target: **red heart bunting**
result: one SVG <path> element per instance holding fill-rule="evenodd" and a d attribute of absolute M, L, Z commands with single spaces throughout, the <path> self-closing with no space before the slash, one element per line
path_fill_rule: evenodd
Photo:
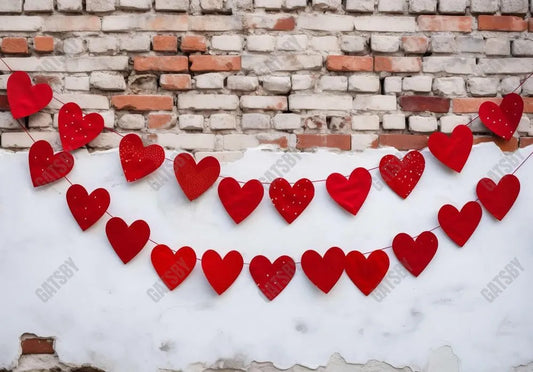
<path fill-rule="evenodd" d="M 275 207 L 285 220 L 290 224 L 304 211 L 314 197 L 314 187 L 311 181 L 307 179 L 300 179 L 291 187 L 289 183 L 283 178 L 276 178 L 271 184 L 269 190 L 270 197 Z"/>
<path fill-rule="evenodd" d="M 121 260 L 126 264 L 130 261 L 142 250 L 149 239 L 150 233 L 150 229 L 147 223 L 142 220 L 137 220 L 129 226 L 122 219 L 117 217 L 113 217 L 106 223 L 106 234 L 111 245 Z"/>
<path fill-rule="evenodd" d="M 462 247 L 474 232 L 480 222 L 482 214 L 481 206 L 476 201 L 470 201 L 464 205 L 460 212 L 453 206 L 448 204 L 441 207 L 438 213 L 438 220 L 441 227 L 451 240 L 455 242 L 458 246 Z"/>
<path fill-rule="evenodd" d="M 466 163 L 470 154 L 473 144 L 473 135 L 471 130 L 465 125 L 459 125 L 455 127 L 450 136 L 440 132 L 435 132 L 429 136 L 428 147 L 432 154 L 441 162 L 448 167 L 457 172 L 460 172 Z"/>
<path fill-rule="evenodd" d="M 96 189 L 89 195 L 84 187 L 78 184 L 70 186 L 66 195 L 67 203 L 73 216 L 82 230 L 85 231 L 99 220 L 105 213 L 110 203 L 110 196 L 107 190 L 100 188 Z"/>
<path fill-rule="evenodd" d="M 376 288 L 386 275 L 389 267 L 389 259 L 387 254 L 379 249 L 370 254 L 367 259 L 360 251 L 352 251 L 347 254 L 346 259 L 346 273 L 355 285 L 360 289 L 363 294 L 367 296 Z"/>
<path fill-rule="evenodd" d="M 234 282 L 237 278 L 242 270 L 243 266 L 243 259 L 241 254 L 235 250 L 228 252 L 223 259 L 218 253 L 213 250 L 207 250 L 202 257 L 202 269 L 208 281 L 217 294 L 220 295 L 226 291 Z"/>
<path fill-rule="evenodd" d="M 161 166 L 165 158 L 164 149 L 160 146 L 155 144 L 144 147 L 141 138 L 135 134 L 128 134 L 122 138 L 119 147 L 120 158 L 125 177 L 128 182 L 132 182 L 142 178 L 153 172 Z"/>
<path fill-rule="evenodd" d="M 253 279 L 263 294 L 271 301 L 279 295 L 293 278 L 295 271 L 295 262 L 291 257 L 285 256 L 281 256 L 272 263 L 264 256 L 256 256 L 251 260 L 249 267 L 250 273 Z"/>
<path fill-rule="evenodd" d="M 32 181 L 34 187 L 45 185 L 66 176 L 72 170 L 74 163 L 74 159 L 71 154 L 64 152 L 59 152 L 54 154 L 52 147 L 47 141 L 39 140 L 32 145 L 29 151 L 29 168 Z"/>
<path fill-rule="evenodd" d="M 264 193 L 263 185 L 259 181 L 254 179 L 247 182 L 241 187 L 237 181 L 232 177 L 225 178 L 219 183 L 218 190 L 219 197 L 223 205 L 227 212 L 237 225 L 252 213 L 262 200 Z"/>
<path fill-rule="evenodd" d="M 417 278 L 430 262 L 436 253 L 438 246 L 438 239 L 431 231 L 424 231 L 415 240 L 407 234 L 403 233 L 398 234 L 394 239 L 392 245 L 394 253 L 403 266 L 414 276 Z"/>
<path fill-rule="evenodd" d="M 421 177 L 425 167 L 425 160 L 422 154 L 418 151 L 409 151 L 401 161 L 395 155 L 386 155 L 381 159 L 379 167 L 380 173 L 383 179 L 393 191 L 397 193 L 401 197 L 405 199 L 412 191 Z"/>
<path fill-rule="evenodd" d="M 62 106 L 59 112 L 58 119 L 58 125 L 59 133 L 63 148 L 66 151 L 71 151 L 79 148 L 87 144 L 98 136 L 104 127 L 104 119 L 99 113 L 91 113 L 84 116 L 79 106 L 75 103 L 70 102 Z"/>
<path fill-rule="evenodd" d="M 352 214 L 356 215 L 366 199 L 371 187 L 372 181 L 370 173 L 364 168 L 356 168 L 350 175 L 347 180 L 343 175 L 336 173 L 329 175 L 326 181 L 326 188 L 332 199 L 336 201 L 339 205 Z"/>
<path fill-rule="evenodd" d="M 489 101 L 482 103 L 479 109 L 479 117 L 485 126 L 498 136 L 507 140 L 511 139 L 518 126 L 522 116 L 524 105 L 523 99 L 517 93 L 510 93 L 504 97 L 500 105 L 494 103 Z"/>
<path fill-rule="evenodd" d="M 301 265 L 305 274 L 313 284 L 325 293 L 328 293 L 338 281 L 344 270 L 345 264 L 345 256 L 343 251 L 337 247 L 332 247 L 325 253 L 323 258 L 317 251 L 309 250 L 303 253 L 301 260 Z"/>
<path fill-rule="evenodd" d="M 197 164 L 192 156 L 187 153 L 180 153 L 174 160 L 174 170 L 176 178 L 183 191 L 189 200 L 191 201 L 197 198 L 213 185 L 220 173 L 220 165 L 217 159 L 211 156 L 206 157 Z"/>
<path fill-rule="evenodd" d="M 171 291 L 179 285 L 187 278 L 194 268 L 196 264 L 196 255 L 193 249 L 187 246 L 180 248 L 177 252 L 173 253 L 169 247 L 165 245 L 158 245 L 151 251 L 151 261 L 158 275 L 165 284 Z"/>
<path fill-rule="evenodd" d="M 22 118 L 37 113 L 49 104 L 53 97 L 53 92 L 49 85 L 43 84 L 32 85 L 30 76 L 25 72 L 18 71 L 12 73 L 8 79 L 7 88 L 7 95 L 10 109 L 13 117 L 16 119 Z"/>
<path fill-rule="evenodd" d="M 490 178 L 484 178 L 479 181 L 477 185 L 476 190 L 479 200 L 489 213 L 499 220 L 502 220 L 511 208 L 517 198 L 520 191 L 520 183 L 517 177 L 511 174 L 508 174 L 501 178 L 497 186 Z"/>

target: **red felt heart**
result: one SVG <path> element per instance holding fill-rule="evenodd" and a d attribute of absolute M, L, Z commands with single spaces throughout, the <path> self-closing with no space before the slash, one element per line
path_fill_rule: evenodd
<path fill-rule="evenodd" d="M 262 292 L 270 301 L 277 297 L 284 289 L 288 284 L 294 275 L 295 271 L 295 262 L 291 257 L 285 256 L 281 256 L 272 263 L 271 263 L 269 259 L 261 255 L 253 258 L 249 266 L 250 274 L 257 285 Z"/>
<path fill-rule="evenodd" d="M 482 103 L 479 109 L 479 117 L 485 126 L 498 136 L 507 140 L 511 139 L 518 126 L 522 116 L 524 105 L 522 97 L 515 93 L 510 93 L 504 97 L 500 105 L 489 101 Z"/>
<path fill-rule="evenodd" d="M 63 149 L 66 151 L 71 151 L 80 148 L 88 143 L 98 136 L 104 127 L 104 119 L 99 113 L 93 113 L 83 116 L 82 109 L 75 103 L 71 102 L 62 106 L 59 112 L 58 119 L 58 127 Z"/>
<path fill-rule="evenodd" d="M 191 247 L 185 246 L 181 248 L 175 253 L 166 245 L 158 245 L 151 251 L 151 261 L 157 273 L 167 287 L 171 290 L 175 289 L 179 285 L 187 278 L 194 268 L 196 264 L 196 255 L 194 251 Z"/>
<path fill-rule="evenodd" d="M 110 196 L 107 190 L 100 188 L 96 189 L 89 195 L 84 187 L 78 184 L 70 186 L 66 195 L 67 203 L 73 216 L 83 231 L 85 231 L 99 220 L 105 213 L 110 203 Z"/>
<path fill-rule="evenodd" d="M 376 288 L 383 279 L 387 272 L 389 267 L 389 259 L 387 254 L 381 250 L 376 250 L 370 254 L 367 259 L 360 251 L 352 251 L 347 254 L 346 259 L 346 273 L 355 285 L 367 296 Z"/>
<path fill-rule="evenodd" d="M 74 163 L 74 159 L 71 154 L 64 152 L 59 152 L 54 154 L 52 146 L 47 141 L 39 140 L 32 145 L 29 151 L 29 168 L 32 181 L 34 187 L 45 185 L 66 176 L 72 170 Z"/>
<path fill-rule="evenodd" d="M 299 179 L 292 187 L 284 178 L 276 178 L 271 184 L 269 190 L 270 197 L 275 207 L 285 220 L 290 224 L 304 211 L 314 197 L 314 187 L 311 181 L 307 179 Z"/>
<path fill-rule="evenodd" d="M 119 147 L 120 158 L 126 180 L 132 182 L 142 178 L 153 172 L 161 166 L 165 158 L 164 149 L 160 146 L 155 144 L 144 147 L 141 138 L 135 134 L 128 134 L 122 138 Z"/>
<path fill-rule="evenodd" d="M 453 206 L 448 204 L 441 207 L 438 213 L 438 220 L 441 227 L 451 240 L 461 247 L 466 243 L 477 227 L 481 219 L 482 213 L 481 207 L 476 201 L 470 201 L 464 205 L 460 212 Z"/>
<path fill-rule="evenodd" d="M 344 270 L 345 264 L 345 256 L 343 251 L 337 247 L 332 247 L 325 253 L 323 258 L 318 252 L 312 250 L 308 250 L 302 255 L 301 264 L 303 271 L 312 283 L 325 293 L 328 293 L 338 281 Z"/>
<path fill-rule="evenodd" d="M 8 79 L 7 88 L 7 95 L 10 109 L 13 117 L 17 119 L 31 115 L 38 112 L 47 106 L 53 98 L 53 92 L 49 85 L 43 84 L 32 85 L 30 76 L 26 72 L 18 71 L 12 73 Z"/>
<path fill-rule="evenodd" d="M 403 233 L 397 234 L 392 243 L 393 250 L 396 256 L 401 263 L 410 273 L 416 277 L 425 269 L 436 253 L 438 246 L 438 239 L 431 231 L 424 231 L 415 240 L 407 234 Z"/>
<path fill-rule="evenodd" d="M 115 251 L 124 264 L 126 264 L 130 261 L 142 250 L 149 239 L 150 233 L 150 229 L 147 223 L 142 220 L 135 220 L 129 227 L 122 218 L 114 217 L 106 223 L 106 233 L 109 241 Z"/>
<path fill-rule="evenodd" d="M 418 182 L 424 170 L 425 164 L 425 160 L 422 154 L 418 151 L 410 151 L 400 161 L 395 155 L 386 155 L 381 159 L 379 167 L 380 173 L 383 179 L 389 186 L 389 187 L 401 197 L 405 199 L 412 191 Z"/>
<path fill-rule="evenodd" d="M 364 202 L 370 190 L 372 179 L 370 173 L 364 168 L 356 168 L 350 175 L 348 179 L 338 173 L 334 173 L 329 175 L 326 181 L 326 188 L 331 197 L 342 207 L 353 215 L 356 215 Z"/>
<path fill-rule="evenodd" d="M 205 157 L 197 164 L 192 156 L 187 153 L 180 153 L 174 160 L 174 170 L 176 178 L 183 191 L 189 200 L 191 201 L 197 198 L 213 185 L 220 173 L 220 165 L 217 159 L 211 156 Z"/>
<path fill-rule="evenodd" d="M 476 192 L 479 199 L 482 204 L 493 216 L 499 220 L 502 220 L 511 208 L 516 200 L 520 191 L 520 183 L 517 177 L 511 174 L 508 174 L 502 177 L 497 185 L 490 178 L 484 178 L 479 181 L 476 188 Z"/>
<path fill-rule="evenodd" d="M 227 212 L 237 225 L 238 224 L 243 221 L 246 217 L 252 213 L 254 209 L 258 206 L 262 199 L 264 194 L 264 188 L 260 181 L 254 179 L 247 182 L 241 187 L 237 181 L 232 177 L 225 178 L 219 183 L 218 190 L 219 197 L 223 205 Z"/>
<path fill-rule="evenodd" d="M 243 259 L 241 254 L 234 250 L 227 253 L 223 259 L 222 259 L 218 253 L 213 250 L 207 250 L 202 257 L 202 269 L 208 281 L 217 294 L 221 295 L 224 292 L 232 285 L 239 275 L 243 267 Z"/>
<path fill-rule="evenodd" d="M 448 167 L 457 172 L 461 172 L 462 169 L 467 161 L 473 145 L 473 135 L 471 130 L 465 125 L 459 125 L 455 127 L 450 136 L 440 132 L 435 132 L 429 136 L 428 147 L 432 154 L 441 162 Z"/>

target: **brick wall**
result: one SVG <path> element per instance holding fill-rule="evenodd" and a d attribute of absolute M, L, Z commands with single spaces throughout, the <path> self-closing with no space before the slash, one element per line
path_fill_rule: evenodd
<path fill-rule="evenodd" d="M 147 142 L 155 142 L 169 148 L 218 153 L 220 157 L 233 158 L 246 148 L 272 143 L 282 149 L 299 150 L 320 147 L 353 150 L 379 146 L 394 146 L 401 149 L 425 147 L 428 133 L 438 130 L 450 132 L 455 125 L 467 122 L 474 117 L 481 102 L 511 92 L 533 69 L 533 0 L 127 0 L 6 0 L 0 2 L 1 56 L 12 69 L 28 71 L 37 82 L 49 82 L 62 102 L 75 101 L 87 112 L 101 112 L 108 128 L 142 133 Z M 32 143 L 10 116 L 3 90 L 0 100 L 0 139 L 3 148 L 27 148 Z M 510 150 L 531 143 L 533 107 L 533 77 L 518 90 L 525 99 L 525 113 L 518 132 L 520 136 L 508 142 L 496 141 L 503 149 Z M 27 119 L 26 123 L 36 139 L 56 140 L 56 114 L 62 104 L 55 100 L 46 110 Z M 116 147 L 121 137 L 107 130 L 90 144 L 95 148 Z M 476 120 L 472 126 L 478 142 L 495 140 Z M 1 63 L 0 89 L 5 89 L 9 69 Z"/>

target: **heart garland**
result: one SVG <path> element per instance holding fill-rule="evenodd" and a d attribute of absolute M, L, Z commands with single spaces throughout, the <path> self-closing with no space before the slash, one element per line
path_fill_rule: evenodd
<path fill-rule="evenodd" d="M 326 183 L 326 188 L 331 197 L 335 201 L 342 207 L 351 214 L 356 215 L 366 199 L 371 187 L 372 179 L 368 170 L 364 168 L 356 168 L 350 175 L 348 179 L 339 173 L 334 173 L 328 176 Z"/>
<path fill-rule="evenodd" d="M 202 268 L 206 278 L 217 294 L 220 295 L 226 291 L 235 281 L 241 272 L 244 264 L 242 256 L 239 252 L 234 250 L 227 253 L 223 259 L 215 250 L 207 250 L 202 257 Z"/>
<path fill-rule="evenodd" d="M 301 259 L 301 265 L 304 272 L 311 282 L 323 292 L 327 294 L 337 282 L 345 269 L 345 256 L 343 251 L 337 247 L 332 247 L 325 253 L 323 257 L 315 251 L 311 250 L 304 252 Z"/>
<path fill-rule="evenodd" d="M 431 231 L 424 231 L 414 239 L 409 235 L 405 233 L 398 234 L 394 239 L 392 245 L 393 251 L 400 262 L 410 273 L 416 277 L 418 277 L 427 266 L 433 258 L 437 251 L 438 245 L 438 239 Z"/>
<path fill-rule="evenodd" d="M 523 100 L 517 93 L 510 93 L 503 98 L 502 102 L 498 106 L 496 103 L 488 101 L 481 104 L 479 110 L 479 117 L 485 126 L 498 136 L 507 140 L 511 139 L 519 124 L 522 116 L 524 105 Z"/>
<path fill-rule="evenodd" d="M 99 113 L 93 113 L 83 116 L 82 109 L 75 103 L 71 102 L 62 106 L 59 112 L 58 119 L 58 128 L 60 138 L 64 151 L 71 151 L 79 148 L 87 144 L 98 136 L 102 131 L 104 127 L 104 119 Z"/>
<path fill-rule="evenodd" d="M 450 136 L 440 132 L 436 132 L 430 135 L 428 142 L 428 147 L 430 151 L 438 160 L 451 169 L 459 173 L 460 173 L 467 161 L 473 145 L 473 135 L 471 130 L 465 125 L 459 125 L 455 127 Z"/>
<path fill-rule="evenodd" d="M 167 245 L 157 245 L 152 251 L 151 256 L 151 260 L 155 270 L 161 279 L 170 290 L 174 289 L 184 281 L 189 276 L 196 264 L 196 255 L 193 249 L 187 246 L 181 248 L 174 253 Z"/>
<path fill-rule="evenodd" d="M 184 193 L 191 202 L 201 195 L 211 187 L 217 179 L 220 173 L 220 165 L 217 159 L 211 156 L 206 157 L 197 164 L 192 156 L 187 153 L 181 153 L 174 160 L 174 171 L 177 180 Z"/>
<path fill-rule="evenodd" d="M 110 196 L 107 190 L 100 188 L 96 189 L 90 195 L 82 185 L 75 184 L 70 186 L 66 194 L 67 203 L 72 214 L 82 231 L 85 231 L 98 221 L 106 212 L 110 204 Z"/>
<path fill-rule="evenodd" d="M 393 155 L 387 155 L 382 158 L 379 165 L 379 170 L 382 177 L 386 184 L 397 194 L 403 199 L 407 198 L 417 184 L 423 173 L 425 166 L 425 160 L 422 154 L 418 151 L 410 151 L 404 156 L 402 160 Z"/>
<path fill-rule="evenodd" d="M 219 197 L 226 211 L 237 225 L 241 222 L 253 212 L 262 200 L 264 193 L 263 185 L 259 181 L 254 179 L 247 182 L 241 187 L 237 181 L 232 177 L 225 178 L 219 183 L 218 190 Z"/>
<path fill-rule="evenodd" d="M 145 246 L 149 239 L 150 233 L 150 229 L 147 223 L 142 220 L 137 220 L 128 226 L 125 221 L 118 217 L 113 217 L 106 223 L 106 234 L 112 247 L 124 264 L 126 264 L 134 258 Z"/>
<path fill-rule="evenodd" d="M 47 141 L 39 140 L 34 143 L 31 147 L 28 154 L 30 176 L 34 187 L 42 186 L 63 178 L 71 171 L 74 165 L 74 159 L 70 153 L 62 151 L 55 154 L 52 147 Z"/>
<path fill-rule="evenodd" d="M 293 278 L 296 269 L 294 260 L 288 256 L 281 256 L 272 263 L 271 263 L 269 259 L 261 255 L 253 258 L 250 263 L 249 268 L 250 274 L 260 290 L 265 296 L 269 300 L 271 301 L 279 295 Z"/>
<path fill-rule="evenodd" d="M 441 227 L 451 240 L 461 247 L 465 246 L 464 245 L 474 232 L 480 222 L 482 214 L 481 206 L 476 201 L 470 201 L 464 205 L 460 211 L 453 206 L 448 204 L 441 207 L 438 213 L 438 220 Z"/>
<path fill-rule="evenodd" d="M 346 273 L 351 280 L 361 291 L 367 297 L 379 284 L 385 276 L 389 268 L 389 259 L 387 254 L 381 250 L 375 250 L 366 258 L 361 252 L 355 251 L 349 252 L 346 258 Z"/>
<path fill-rule="evenodd" d="M 32 115 L 40 111 L 50 103 L 53 97 L 53 92 L 51 88 L 48 84 L 42 84 L 32 85 L 31 78 L 26 72 L 18 71 L 12 73 L 8 79 L 7 86 L 7 96 L 9 105 L 13 118 L 18 119 Z"/>
<path fill-rule="evenodd" d="M 155 144 L 144 147 L 142 140 L 137 134 L 128 134 L 121 139 L 119 146 L 119 153 L 122 166 L 125 177 L 128 182 L 133 182 L 143 178 L 158 169 L 162 164 L 165 158 L 164 149 L 160 146 Z"/>
<path fill-rule="evenodd" d="M 269 190 L 270 197 L 276 209 L 283 218 L 290 224 L 304 211 L 314 197 L 314 187 L 311 181 L 307 179 L 299 179 L 292 187 L 284 178 L 276 178 L 271 184 Z"/>
<path fill-rule="evenodd" d="M 480 201 L 490 214 L 492 214 L 497 220 L 502 220 L 512 207 L 517 198 L 520 191 L 520 183 L 517 177 L 509 173 L 501 178 L 497 185 L 490 178 L 484 178 L 479 181 L 476 188 L 476 192 Z"/>

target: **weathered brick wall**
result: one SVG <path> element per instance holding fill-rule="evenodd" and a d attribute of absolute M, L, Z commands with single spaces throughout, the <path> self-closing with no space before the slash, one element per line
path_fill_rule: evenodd
<path fill-rule="evenodd" d="M 49 81 L 61 102 L 76 101 L 87 112 L 101 112 L 109 128 L 143 133 L 147 142 L 156 142 L 169 148 L 218 153 L 225 159 L 237 157 L 244 149 L 268 142 L 290 150 L 323 147 L 351 150 L 390 145 L 403 149 L 425 147 L 428 133 L 438 130 L 449 132 L 456 125 L 474 118 L 479 104 L 491 97 L 499 97 L 514 90 L 533 69 L 533 0 L 54 0 L 1 0 L 0 7 L 1 56 L 12 69 L 30 72 L 35 81 Z M 0 124 L 1 146 L 5 148 L 26 148 L 32 144 L 9 114 L 4 92 L 0 100 Z M 533 84 L 533 77 L 517 90 L 525 98 L 525 113 L 519 128 L 520 138 L 498 143 L 508 151 L 532 142 Z M 56 141 L 56 114 L 62 103 L 55 99 L 45 111 L 26 120 L 35 138 Z M 95 148 L 117 147 L 120 136 L 107 130 L 90 145 Z M 478 141 L 494 140 L 476 120 L 472 126 Z M 0 62 L 0 89 L 5 89 L 9 68 Z"/>

